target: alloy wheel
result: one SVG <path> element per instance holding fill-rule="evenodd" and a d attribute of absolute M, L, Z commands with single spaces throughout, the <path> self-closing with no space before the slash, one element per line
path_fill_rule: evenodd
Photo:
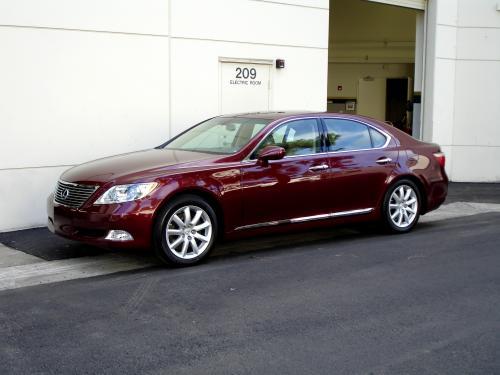
<path fill-rule="evenodd" d="M 166 241 L 169 248 L 173 254 L 182 259 L 192 259 L 197 257 L 204 253 L 209 246 L 212 236 L 212 222 L 207 212 L 200 207 L 192 205 L 186 205 L 176 210 L 169 218 L 165 231 Z"/>
<path fill-rule="evenodd" d="M 418 211 L 418 199 L 415 191 L 411 186 L 403 184 L 398 186 L 392 193 L 390 198 L 388 207 L 390 219 L 395 226 L 399 228 L 405 228 L 410 226 L 414 222 L 417 217 Z"/>

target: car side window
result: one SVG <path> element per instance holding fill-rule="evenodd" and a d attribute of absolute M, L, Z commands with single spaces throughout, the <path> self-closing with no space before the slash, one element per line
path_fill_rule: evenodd
<path fill-rule="evenodd" d="M 324 119 L 327 132 L 327 145 L 328 151 L 342 151 L 366 149 L 372 148 L 372 143 L 369 130 L 369 127 L 363 124 L 353 121 L 341 119 Z"/>
<path fill-rule="evenodd" d="M 384 146 L 387 140 L 385 136 L 383 134 L 376 130 L 370 127 L 369 129 L 373 147 L 376 148 L 378 148 Z"/>
<path fill-rule="evenodd" d="M 265 147 L 271 145 L 282 147 L 286 150 L 286 156 L 292 156 L 312 154 L 320 152 L 321 146 L 320 134 L 319 134 L 317 121 L 314 119 L 304 119 L 291 121 L 279 126 L 270 133 L 260 144 L 256 151 L 252 154 L 251 159 L 255 159 L 260 151 Z"/>

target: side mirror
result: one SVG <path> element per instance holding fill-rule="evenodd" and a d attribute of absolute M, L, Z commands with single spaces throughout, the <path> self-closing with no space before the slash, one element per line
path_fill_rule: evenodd
<path fill-rule="evenodd" d="M 269 160 L 278 160 L 284 158 L 286 152 L 284 148 L 270 145 L 265 147 L 259 152 L 258 156 L 258 160 L 263 166 L 267 166 Z"/>

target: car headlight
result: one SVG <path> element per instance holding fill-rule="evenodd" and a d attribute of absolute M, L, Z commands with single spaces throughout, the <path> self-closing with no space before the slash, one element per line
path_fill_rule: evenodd
<path fill-rule="evenodd" d="M 151 182 L 149 183 L 142 183 L 122 185 L 118 185 L 114 186 L 109 189 L 96 200 L 94 204 L 106 204 L 121 203 L 140 199 L 146 196 L 156 188 L 158 184 L 155 182 Z"/>

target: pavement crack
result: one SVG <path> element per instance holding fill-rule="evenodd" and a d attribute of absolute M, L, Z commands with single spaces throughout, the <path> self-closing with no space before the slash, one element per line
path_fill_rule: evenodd
<path fill-rule="evenodd" d="M 122 307 L 120 310 L 121 313 L 128 316 L 137 314 L 141 307 L 145 299 L 150 292 L 158 282 L 160 278 L 149 278 L 141 283 L 131 296 Z"/>

